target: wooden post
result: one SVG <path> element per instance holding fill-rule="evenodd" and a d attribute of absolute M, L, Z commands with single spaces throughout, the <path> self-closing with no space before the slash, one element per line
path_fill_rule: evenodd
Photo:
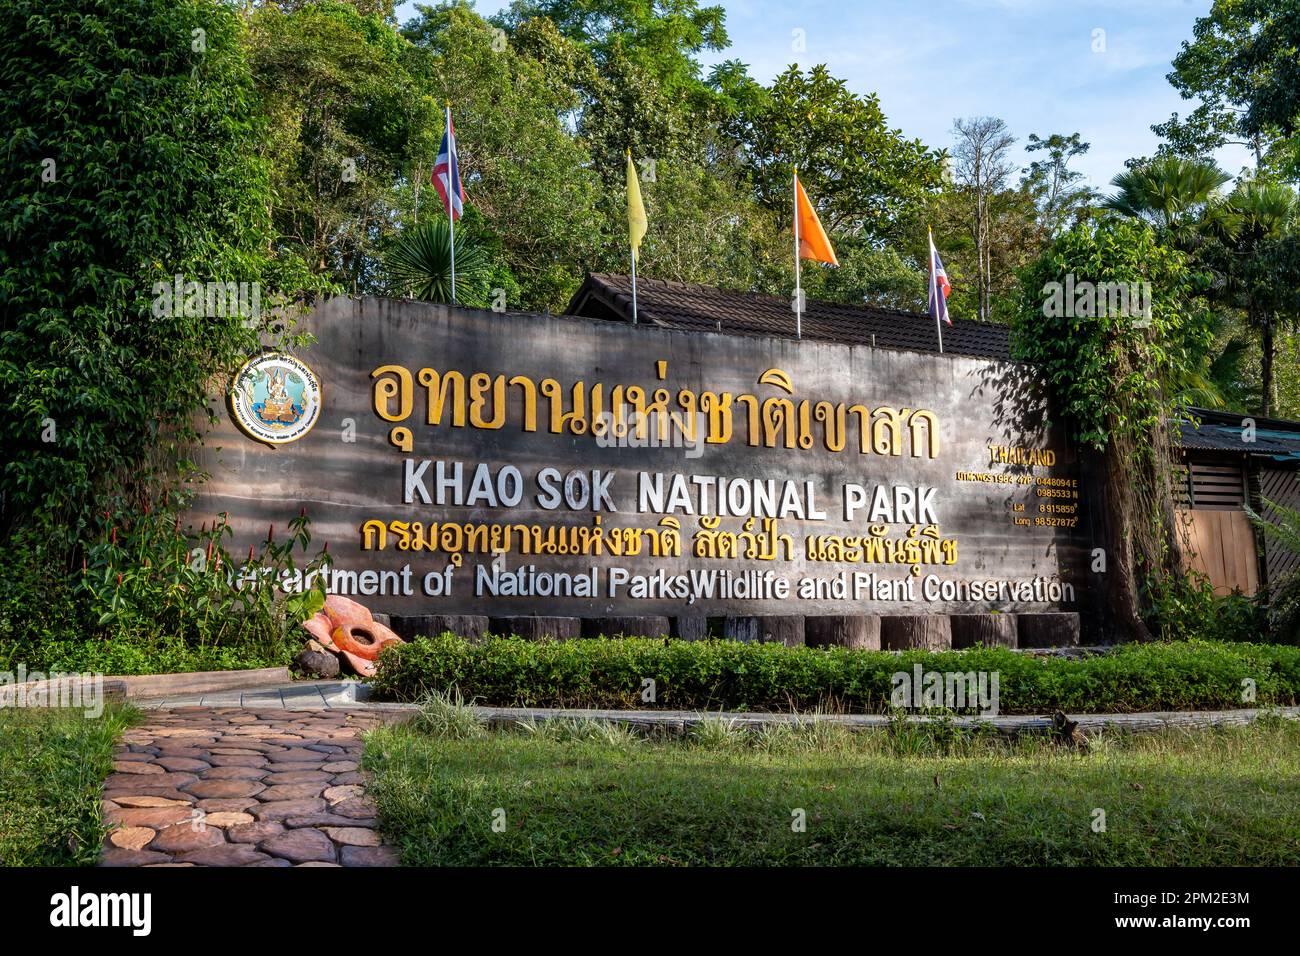
<path fill-rule="evenodd" d="M 956 649 L 980 646 L 998 646 L 1012 648 L 1017 648 L 1017 615 L 1004 613 L 985 614 L 955 614 L 950 616 L 950 624 L 952 635 L 952 646 Z"/>
<path fill-rule="evenodd" d="M 952 646 L 952 636 L 950 623 L 948 615 L 907 615 L 903 616 L 886 616 L 881 618 L 881 637 L 883 649 L 896 650 L 923 649 L 932 651 L 949 650 Z"/>
<path fill-rule="evenodd" d="M 879 617 L 871 615 L 830 615 L 826 616 L 810 616 L 805 618 L 805 641 L 808 646 L 829 646 L 873 650 L 881 650 L 881 626 Z"/>

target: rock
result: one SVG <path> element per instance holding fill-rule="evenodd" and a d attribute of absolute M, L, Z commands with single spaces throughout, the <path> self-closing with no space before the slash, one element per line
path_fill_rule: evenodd
<path fill-rule="evenodd" d="M 340 858 L 343 866 L 349 867 L 372 866 L 384 866 L 395 867 L 400 865 L 400 858 L 396 848 L 385 846 L 370 847 L 352 846 L 345 846 L 341 849 Z"/>
<path fill-rule="evenodd" d="M 254 817 L 248 813 L 242 812 L 219 811 L 207 814 L 204 819 L 206 825 L 225 829 L 231 826 L 254 823 Z"/>
<path fill-rule="evenodd" d="M 348 846 L 378 847 L 382 842 L 379 834 L 374 829 L 355 827 L 324 827 L 322 831 L 337 843 Z"/>
<path fill-rule="evenodd" d="M 123 809 L 108 812 L 104 816 L 104 822 L 109 825 L 118 824 L 124 827 L 149 827 L 157 830 L 192 819 L 192 809 L 188 806 L 169 806 L 154 808 Z"/>
<path fill-rule="evenodd" d="M 333 844 L 329 837 L 319 830 L 311 828 L 303 828 L 293 830 L 271 837 L 259 844 L 259 849 L 272 855 L 298 863 L 313 861 L 334 863 L 337 859 L 337 853 Z"/>
<path fill-rule="evenodd" d="M 260 803 L 255 797 L 241 797 L 239 798 L 212 798 L 200 800 L 194 805 L 207 813 L 234 812 L 243 812 Z"/>
<path fill-rule="evenodd" d="M 332 780 L 332 774 L 320 770 L 292 770 L 294 771 L 276 772 L 268 773 L 261 781 L 269 786 L 316 783 L 327 784 Z"/>
<path fill-rule="evenodd" d="M 333 761 L 322 765 L 322 771 L 332 773 L 343 773 L 357 771 L 360 765 L 354 761 Z"/>
<path fill-rule="evenodd" d="M 331 806 L 348 799 L 361 796 L 363 792 L 363 787 L 356 785 L 344 785 L 327 788 L 322 794 Z"/>
<path fill-rule="evenodd" d="M 264 803 L 252 808 L 253 815 L 260 821 L 282 821 L 289 817 L 303 816 L 326 811 L 326 802 L 319 798 L 306 799 L 288 800 Z"/>
<path fill-rule="evenodd" d="M 204 866 L 249 866 L 272 860 L 268 855 L 259 851 L 249 844 L 221 844 L 186 852 L 177 858 L 179 862 Z"/>
<path fill-rule="evenodd" d="M 226 838 L 233 843 L 242 843 L 255 844 L 284 832 L 286 828 L 283 823 L 272 821 L 255 822 L 235 825 L 226 828 Z"/>
<path fill-rule="evenodd" d="M 266 789 L 265 785 L 257 781 L 239 780 L 223 780 L 217 779 L 200 781 L 187 788 L 188 792 L 200 798 L 229 798 L 252 797 Z"/>
<path fill-rule="evenodd" d="M 280 800 L 295 800 L 320 796 L 325 787 L 324 783 L 302 783 L 271 786 L 258 795 L 263 802 L 272 802 Z"/>
<path fill-rule="evenodd" d="M 334 804 L 331 808 L 332 813 L 351 818 L 374 817 L 377 811 L 373 801 L 367 797 L 352 797 Z"/>
<path fill-rule="evenodd" d="M 98 865 L 102 867 L 139 867 L 171 862 L 167 854 L 150 850 L 133 850 L 116 847 L 110 847 L 103 852 Z"/>
<path fill-rule="evenodd" d="M 177 791 L 177 797 L 146 795 L 126 795 L 115 797 L 114 802 L 121 808 L 154 808 L 183 805 L 187 806 L 192 803 L 194 798 L 181 794 Z"/>
<path fill-rule="evenodd" d="M 164 774 L 165 768 L 154 763 L 148 763 L 136 760 L 118 760 L 113 761 L 113 769 L 118 773 L 136 775 L 151 775 Z"/>
<path fill-rule="evenodd" d="M 317 642 L 312 641 L 294 658 L 292 667 L 294 671 L 303 675 L 315 678 L 331 679 L 339 677 L 340 671 L 339 658 L 334 654 L 326 652 Z M 309 645 L 316 645 L 314 649 Z"/>
<path fill-rule="evenodd" d="M 171 771 L 191 771 L 202 772 L 211 769 L 211 765 L 203 760 L 192 758 L 167 756 L 156 759 L 157 765 Z"/>
<path fill-rule="evenodd" d="M 116 829 L 109 834 L 109 839 L 113 846 L 131 850 L 141 850 L 154 838 L 156 831 L 150 827 L 135 826 Z"/>
<path fill-rule="evenodd" d="M 207 781 L 218 780 L 234 780 L 257 781 L 261 780 L 269 773 L 265 768 L 255 767 L 221 766 L 223 767 L 215 767 L 204 773 L 203 779 Z"/>
<path fill-rule="evenodd" d="M 151 844 L 151 849 L 165 852 L 176 853 L 199 849 L 224 843 L 226 838 L 218 827 L 195 827 L 188 823 L 169 826 L 158 832 Z"/>

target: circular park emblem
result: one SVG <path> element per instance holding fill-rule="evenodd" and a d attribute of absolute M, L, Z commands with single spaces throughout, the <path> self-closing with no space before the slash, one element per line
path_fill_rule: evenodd
<path fill-rule="evenodd" d="M 232 416 L 238 427 L 252 438 L 271 444 L 283 444 L 297 440 L 309 432 L 318 418 L 321 404 L 321 389 L 319 381 L 311 369 L 296 357 L 282 353 L 267 353 L 256 357 L 244 364 L 234 376 L 229 396 Z"/>

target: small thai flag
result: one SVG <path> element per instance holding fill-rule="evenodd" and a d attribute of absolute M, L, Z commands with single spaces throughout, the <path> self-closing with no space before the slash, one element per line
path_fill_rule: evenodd
<path fill-rule="evenodd" d="M 951 286 L 944 267 L 934 242 L 932 232 L 929 236 L 930 262 L 930 269 L 928 299 L 928 312 L 937 321 L 941 320 L 951 326 L 952 322 L 949 316 L 946 301 L 951 291 Z"/>
<path fill-rule="evenodd" d="M 448 108 L 446 127 L 432 175 L 432 182 L 441 198 L 445 210 L 454 220 L 461 218 L 463 211 L 464 191 L 459 172 L 454 130 Z"/>

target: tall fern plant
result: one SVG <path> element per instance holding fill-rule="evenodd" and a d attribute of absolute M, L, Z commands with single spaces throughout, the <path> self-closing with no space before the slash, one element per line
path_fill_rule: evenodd
<path fill-rule="evenodd" d="M 1286 643 L 1300 643 L 1300 570 L 1293 570 L 1268 586 L 1269 617 L 1275 639 Z M 1300 510 L 1289 508 L 1264 498 L 1265 512 L 1270 516 L 1266 520 L 1247 507 L 1248 516 L 1264 534 L 1292 553 L 1300 556 Z"/>
<path fill-rule="evenodd" d="M 451 303 L 451 231 L 445 218 L 409 227 L 401 233 L 385 259 L 388 286 L 392 293 L 431 302 Z M 487 252 L 465 231 L 458 231 L 455 236 L 455 300 L 457 304 L 475 307 L 487 307 L 492 268 Z"/>

